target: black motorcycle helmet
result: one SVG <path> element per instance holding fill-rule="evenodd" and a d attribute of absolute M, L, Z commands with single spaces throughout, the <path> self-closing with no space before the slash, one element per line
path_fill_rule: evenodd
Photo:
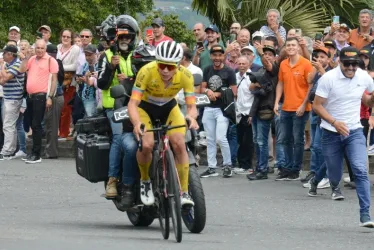
<path fill-rule="evenodd" d="M 138 40 L 139 28 L 137 21 L 132 17 L 128 15 L 121 15 L 116 18 L 117 33 L 117 37 L 119 37 L 122 35 L 128 35 L 132 36 L 132 39 L 130 44 L 129 45 L 129 51 L 133 50 L 137 45 L 138 44 Z"/>

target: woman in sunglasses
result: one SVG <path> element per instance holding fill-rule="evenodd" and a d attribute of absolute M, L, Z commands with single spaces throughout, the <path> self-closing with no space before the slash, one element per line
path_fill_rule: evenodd
<path fill-rule="evenodd" d="M 64 104 L 61 115 L 59 130 L 59 137 L 63 139 L 67 139 L 70 132 L 70 127 L 72 115 L 72 106 L 67 104 L 73 97 L 76 91 L 75 82 L 75 74 L 77 67 L 77 61 L 80 54 L 80 49 L 76 44 L 75 46 L 73 38 L 74 32 L 70 29 L 64 29 L 60 34 L 60 39 L 61 43 L 57 47 L 58 51 L 56 60 L 57 59 L 61 60 L 63 65 L 64 71 L 64 78 L 63 83 L 59 83 L 59 87 L 63 87 Z"/>

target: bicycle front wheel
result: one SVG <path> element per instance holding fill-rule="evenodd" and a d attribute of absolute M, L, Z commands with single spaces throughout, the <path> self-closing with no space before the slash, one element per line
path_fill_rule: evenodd
<path fill-rule="evenodd" d="M 167 187 L 169 206 L 170 213 L 172 220 L 175 237 L 177 242 L 182 242 L 182 226 L 181 209 L 180 190 L 178 177 L 175 163 L 174 156 L 171 150 L 172 149 L 168 149 L 165 154 L 165 161 L 167 172 Z"/>

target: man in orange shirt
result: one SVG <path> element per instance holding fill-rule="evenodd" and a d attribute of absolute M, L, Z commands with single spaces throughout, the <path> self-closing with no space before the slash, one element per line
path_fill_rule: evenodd
<path fill-rule="evenodd" d="M 45 111 L 52 107 L 52 99 L 55 94 L 57 83 L 57 74 L 59 69 L 57 61 L 46 53 L 47 45 L 44 39 L 38 39 L 35 44 L 35 56 L 30 57 L 29 52 L 22 62 L 19 71 L 24 72 L 28 71 L 27 84 L 26 82 L 27 98 L 27 106 L 28 112 L 30 112 L 33 144 L 32 153 L 23 159 L 27 163 L 37 163 L 41 162 L 42 130 L 42 119 L 43 121 Z"/>
<path fill-rule="evenodd" d="M 374 31 L 371 27 L 371 21 L 373 17 L 372 13 L 369 9 L 364 9 L 360 11 L 359 18 L 359 28 L 352 30 L 350 39 L 350 43 L 351 45 L 359 50 L 363 48 L 365 46 L 373 43 L 374 37 Z"/>
<path fill-rule="evenodd" d="M 285 155 L 285 164 L 284 168 L 280 169 L 279 174 L 276 180 L 298 180 L 303 159 L 304 147 L 304 132 L 306 123 L 309 117 L 309 113 L 311 106 L 308 102 L 308 95 L 312 86 L 308 84 L 307 79 L 312 70 L 312 65 L 310 61 L 299 55 L 299 44 L 297 38 L 292 37 L 286 40 L 285 48 L 288 58 L 282 61 L 280 65 L 274 110 L 275 114 L 280 116 L 280 128 L 282 131 L 280 141 L 283 146 Z M 279 114 L 279 101 L 283 93 L 284 101 L 282 108 Z"/>

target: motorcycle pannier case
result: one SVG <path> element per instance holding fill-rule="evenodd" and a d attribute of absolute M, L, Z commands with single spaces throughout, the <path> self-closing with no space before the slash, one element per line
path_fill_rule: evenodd
<path fill-rule="evenodd" d="M 75 126 L 75 131 L 76 129 L 77 134 L 91 134 L 108 135 L 111 131 L 110 123 L 108 119 L 105 115 L 96 115 L 98 116 L 94 116 L 85 118 L 78 120 Z"/>
<path fill-rule="evenodd" d="M 109 159 L 110 144 L 110 140 L 108 136 L 103 136 L 96 134 L 87 135 L 85 134 L 78 134 L 76 144 L 76 167 L 77 173 L 89 181 L 95 183 L 105 181 L 108 179 Z"/>

